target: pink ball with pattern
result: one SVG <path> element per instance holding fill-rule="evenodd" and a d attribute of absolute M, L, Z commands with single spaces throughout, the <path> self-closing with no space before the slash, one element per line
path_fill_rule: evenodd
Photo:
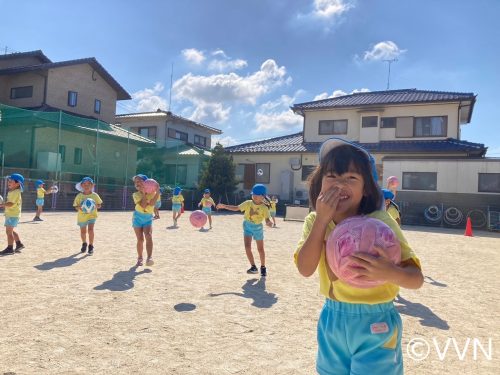
<path fill-rule="evenodd" d="M 326 243 L 326 254 L 327 262 L 330 268 L 339 279 L 354 287 L 363 288 L 369 288 L 381 285 L 384 281 L 368 280 L 360 278 L 350 267 L 361 268 L 348 258 L 358 252 L 369 254 L 373 256 L 379 256 L 378 252 L 374 249 L 374 245 L 384 250 L 389 260 L 395 264 L 399 264 L 401 260 L 401 250 L 399 241 L 391 228 L 382 221 L 364 216 L 355 216 L 344 220 L 338 225 L 334 229 L 329 236 Z"/>
<path fill-rule="evenodd" d="M 206 223 L 208 218 L 206 214 L 202 211 L 201 210 L 197 210 L 192 212 L 189 218 L 191 224 L 196 228 L 202 228 Z"/>
<path fill-rule="evenodd" d="M 153 193 L 157 190 L 158 184 L 156 180 L 152 179 L 146 179 L 143 184 L 144 188 L 143 188 L 145 193 L 148 194 Z"/>

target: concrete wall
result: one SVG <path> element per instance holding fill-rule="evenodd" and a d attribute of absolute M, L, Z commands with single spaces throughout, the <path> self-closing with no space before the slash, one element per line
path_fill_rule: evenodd
<path fill-rule="evenodd" d="M 378 142 L 382 140 L 430 139 L 459 138 L 459 128 L 458 103 L 446 104 L 437 104 L 417 105 L 381 106 L 376 109 L 370 110 L 363 109 L 361 112 L 359 108 L 312 111 L 306 111 L 305 117 L 304 142 L 322 142 L 334 135 L 319 135 L 319 120 L 348 120 L 347 134 L 337 135 L 340 137 L 355 141 L 359 141 L 364 143 L 371 142 Z M 408 116 L 418 117 L 427 116 L 448 116 L 447 125 L 447 135 L 444 137 L 424 137 L 420 138 L 406 137 L 400 137 L 396 138 L 394 128 L 380 128 L 380 117 L 406 117 Z M 361 128 L 361 119 L 365 116 L 379 116 L 379 126 L 376 128 Z"/>

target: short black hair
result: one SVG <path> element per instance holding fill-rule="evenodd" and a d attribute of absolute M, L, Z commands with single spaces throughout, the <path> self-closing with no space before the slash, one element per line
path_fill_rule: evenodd
<path fill-rule="evenodd" d="M 360 203 L 358 214 L 368 214 L 382 207 L 383 201 L 381 191 L 373 176 L 372 165 L 365 152 L 353 146 L 347 144 L 336 147 L 330 151 L 323 157 L 321 162 L 311 174 L 308 179 L 309 185 L 309 196 L 310 204 L 315 210 L 317 199 L 321 191 L 322 178 L 329 173 L 333 173 L 341 175 L 353 169 L 363 177 L 364 185 L 363 197 Z"/>

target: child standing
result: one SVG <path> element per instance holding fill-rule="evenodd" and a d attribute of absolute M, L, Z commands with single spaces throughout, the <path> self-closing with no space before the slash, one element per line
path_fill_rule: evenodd
<path fill-rule="evenodd" d="M 184 205 L 184 199 L 182 193 L 181 195 L 182 189 L 179 187 L 175 187 L 172 198 L 172 209 L 174 226 L 177 226 L 177 221 L 178 219 L 181 215 L 183 211 Z"/>
<path fill-rule="evenodd" d="M 393 192 L 390 190 L 386 189 L 382 189 L 383 194 L 385 202 L 385 208 L 388 214 L 397 222 L 400 227 L 401 225 L 400 210 L 398 206 L 393 200 L 395 196 Z"/>
<path fill-rule="evenodd" d="M 296 265 L 302 276 L 309 277 L 318 269 L 321 291 L 326 300 L 320 315 L 317 328 L 318 348 L 316 368 L 319 374 L 403 374 L 403 364 L 401 347 L 402 327 L 401 318 L 392 303 L 401 287 L 415 289 L 422 287 L 423 279 L 419 260 L 409 246 L 398 225 L 382 208 L 382 195 L 376 183 L 376 173 L 374 160 L 368 152 L 360 147 L 338 138 L 331 138 L 322 145 L 319 155 L 320 164 L 310 176 L 309 198 L 314 211 L 306 217 L 301 238 L 294 255 Z M 325 240 L 337 224 L 354 215 L 366 215 L 380 220 L 389 225 L 399 239 L 401 247 L 401 265 L 393 265 L 379 248 L 380 257 L 359 253 L 350 258 L 361 268 L 351 268 L 361 278 L 386 281 L 382 285 L 365 289 L 356 288 L 338 279 L 327 264 L 325 256 Z"/>
<path fill-rule="evenodd" d="M 76 184 L 76 188 L 80 193 L 74 198 L 73 206 L 78 213 L 77 218 L 77 224 L 80 228 L 80 232 L 82 243 L 81 252 L 84 253 L 87 251 L 87 245 L 88 247 L 88 255 L 93 255 L 94 249 L 94 227 L 98 214 L 98 209 L 100 209 L 103 202 L 99 195 L 94 192 L 94 182 L 92 178 L 88 177 L 84 177 L 80 182 Z M 89 213 L 82 212 L 82 203 L 89 198 L 95 202 L 95 209 Z M 87 243 L 87 230 L 88 232 L 88 245 Z"/>
<path fill-rule="evenodd" d="M 208 188 L 204 190 L 203 197 L 197 206 L 202 207 L 202 211 L 208 216 L 209 225 L 209 229 L 213 229 L 212 228 L 211 207 L 214 206 L 215 208 L 215 203 L 212 198 L 211 195 L 210 189 L 208 189 Z"/>
<path fill-rule="evenodd" d="M 136 251 L 137 249 L 137 260 L 136 267 L 143 266 L 143 254 L 144 240 L 146 243 L 146 248 L 147 256 L 146 265 L 149 266 L 155 265 L 152 256 L 153 249 L 152 228 L 152 224 L 155 205 L 159 198 L 160 188 L 158 184 L 155 192 L 146 194 L 144 191 L 144 182 L 148 178 L 144 175 L 139 174 L 133 178 L 135 187 L 137 191 L 133 193 L 133 198 L 135 205 L 135 210 L 133 214 L 132 223 L 137 240 Z"/>
<path fill-rule="evenodd" d="M 252 189 L 252 199 L 244 202 L 237 206 L 233 205 L 218 204 L 216 209 L 225 209 L 233 211 L 240 211 L 244 212 L 243 230 L 245 250 L 249 262 L 251 266 L 246 272 L 250 274 L 254 274 L 258 272 L 251 248 L 252 237 L 255 239 L 261 264 L 260 270 L 261 276 L 267 276 L 267 271 L 265 261 L 263 226 L 262 222 L 265 220 L 267 226 L 272 227 L 272 224 L 269 218 L 269 207 L 265 204 L 266 188 L 263 184 L 255 184 Z"/>
<path fill-rule="evenodd" d="M 270 201 L 270 207 L 269 211 L 271 219 L 273 223 L 273 227 L 276 228 L 276 219 L 275 221 L 276 213 L 276 206 L 278 202 L 277 196 L 273 195 Z"/>
<path fill-rule="evenodd" d="M 160 219 L 159 210 L 160 209 L 162 204 L 161 199 L 161 190 L 160 188 L 158 199 L 155 204 L 154 207 L 154 215 L 153 219 L 156 220 L 156 219 Z"/>
<path fill-rule="evenodd" d="M 37 180 L 35 183 L 36 192 L 37 194 L 37 198 L 35 202 L 36 206 L 36 214 L 33 220 L 34 221 L 43 221 L 40 216 L 43 210 L 44 200 L 44 196 L 47 195 L 54 193 L 52 189 L 49 189 L 49 191 L 44 190 L 44 185 L 45 185 L 43 180 Z"/>
<path fill-rule="evenodd" d="M 24 247 L 17 232 L 13 229 L 17 226 L 21 214 L 22 202 L 21 194 L 24 188 L 24 177 L 21 175 L 16 173 L 9 176 L 8 181 L 8 192 L 6 200 L 1 206 L 5 207 L 5 224 L 4 224 L 6 231 L 8 245 L 4 250 L 0 252 L 2 255 L 6 255 L 20 252 Z M 15 250 L 13 246 L 15 241 L 16 245 Z"/>

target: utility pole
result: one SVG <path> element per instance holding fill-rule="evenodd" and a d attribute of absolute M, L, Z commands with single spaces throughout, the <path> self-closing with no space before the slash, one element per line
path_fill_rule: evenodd
<path fill-rule="evenodd" d="M 390 81 L 391 65 L 394 61 L 395 62 L 399 60 L 395 58 L 391 59 L 387 59 L 382 61 L 389 63 L 388 64 L 388 71 L 387 84 L 387 88 L 385 89 L 389 90 L 390 86 Z"/>
<path fill-rule="evenodd" d="M 169 103 L 168 110 L 170 113 L 171 109 L 171 103 L 172 93 L 173 75 L 173 67 L 174 65 L 172 61 L 171 70 L 170 84 L 169 97 Z"/>

